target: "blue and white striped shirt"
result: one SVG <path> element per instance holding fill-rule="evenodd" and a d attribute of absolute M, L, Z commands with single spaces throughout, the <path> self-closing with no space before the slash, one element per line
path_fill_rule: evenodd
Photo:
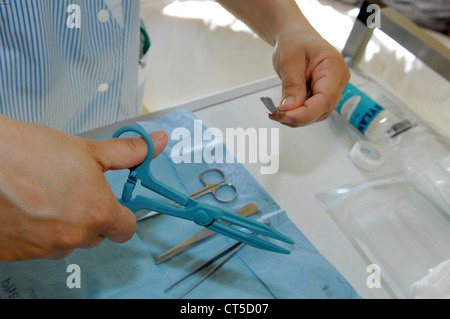
<path fill-rule="evenodd" d="M 0 0 L 0 113 L 25 122 L 41 123 L 71 133 L 77 133 L 138 115 L 141 111 L 142 96 L 138 89 L 139 48 L 140 44 L 140 26 L 139 11 L 140 1 L 136 0 Z M 74 21 L 81 24 L 70 24 Z"/>

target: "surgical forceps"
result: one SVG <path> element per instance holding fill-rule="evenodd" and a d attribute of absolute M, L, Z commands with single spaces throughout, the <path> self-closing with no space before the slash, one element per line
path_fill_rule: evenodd
<path fill-rule="evenodd" d="M 156 264 L 159 264 L 168 260 L 204 242 L 218 234 L 206 228 L 202 229 L 181 243 L 172 248 L 160 255 L 156 257 Z M 257 204 L 249 203 L 234 213 L 247 217 L 256 213 L 258 210 Z"/>
<path fill-rule="evenodd" d="M 227 203 L 233 201 L 237 197 L 238 193 L 237 188 L 232 183 L 225 182 L 226 178 L 225 174 L 222 170 L 215 168 L 211 168 L 203 171 L 200 175 L 200 180 L 205 187 L 191 194 L 188 196 L 195 199 L 210 193 L 211 193 L 216 200 L 223 203 Z M 217 192 L 221 189 L 225 188 L 230 188 L 234 192 L 232 197 L 227 199 L 221 197 Z M 208 182 L 209 180 L 205 176 L 212 172 L 218 173 L 221 178 L 219 182 L 213 183 Z M 142 216 L 136 219 L 139 221 L 150 218 L 154 216 L 159 215 L 159 213 L 151 211 Z"/>
<path fill-rule="evenodd" d="M 167 288 L 165 289 L 165 293 L 166 292 L 173 288 L 180 283 L 189 277 L 207 267 L 216 261 L 224 257 L 218 264 L 213 267 L 200 279 L 192 286 L 181 295 L 178 299 L 182 298 L 219 269 L 234 256 L 245 246 L 245 243 L 240 242 L 236 242 L 218 254 L 202 264 L 197 267 L 189 273 L 177 281 Z M 269 225 L 268 221 L 264 224 Z M 252 235 L 256 235 L 253 232 Z"/>
<path fill-rule="evenodd" d="M 153 158 L 154 152 L 153 142 L 145 130 L 138 126 L 126 126 L 121 128 L 114 133 L 113 138 L 117 138 L 126 132 L 134 132 L 143 137 L 147 144 L 148 148 L 147 158 L 141 164 L 130 169 L 127 181 L 124 184 L 122 195 L 118 200 L 123 206 L 127 207 L 135 213 L 141 210 L 152 210 L 180 218 L 192 221 L 199 225 L 236 240 L 250 245 L 257 248 L 280 253 L 289 254 L 290 251 L 273 243 L 254 236 L 244 231 L 222 223 L 227 222 L 277 240 L 291 244 L 295 243 L 289 237 L 259 222 L 238 215 L 221 208 L 199 202 L 161 182 L 152 175 L 150 165 Z M 133 197 L 133 191 L 138 181 L 140 181 L 141 186 L 153 191 L 173 201 L 179 205 L 172 204 L 150 197 L 139 195 Z"/>

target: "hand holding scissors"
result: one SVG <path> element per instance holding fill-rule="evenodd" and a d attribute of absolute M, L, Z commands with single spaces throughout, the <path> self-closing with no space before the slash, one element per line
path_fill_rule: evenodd
<path fill-rule="evenodd" d="M 192 221 L 201 226 L 205 227 L 218 233 L 261 249 L 287 254 L 291 253 L 290 251 L 275 244 L 252 235 L 248 233 L 225 224 L 219 221 L 227 222 L 245 228 L 249 230 L 286 243 L 293 244 L 292 239 L 266 225 L 238 215 L 221 208 L 199 202 L 161 182 L 152 175 L 150 167 L 154 152 L 153 143 L 149 136 L 141 127 L 135 126 L 127 126 L 118 130 L 112 137 L 118 137 L 128 131 L 134 132 L 142 136 L 148 144 L 148 154 L 143 163 L 131 169 L 123 188 L 122 197 L 118 199 L 121 204 L 127 207 L 134 212 L 145 209 L 151 210 Z M 133 197 L 133 193 L 136 183 L 140 180 L 141 186 L 151 190 L 175 202 L 180 205 L 175 205 L 152 198 L 140 195 Z"/>
<path fill-rule="evenodd" d="M 200 175 L 200 179 L 205 187 L 195 192 L 190 194 L 189 197 L 195 199 L 205 195 L 211 193 L 216 200 L 223 203 L 227 203 L 233 201 L 237 197 L 238 193 L 237 188 L 232 183 L 225 182 L 226 178 L 225 174 L 222 170 L 215 168 L 211 168 L 203 171 Z M 205 176 L 213 172 L 218 173 L 222 178 L 217 182 L 207 182 L 211 180 Z M 224 189 L 228 188 L 232 190 L 232 197 L 229 198 L 220 196 L 218 192 L 220 189 Z M 160 214 L 157 212 L 151 211 L 136 219 L 138 222 L 155 216 Z M 174 204 L 174 202 L 171 203 Z"/>

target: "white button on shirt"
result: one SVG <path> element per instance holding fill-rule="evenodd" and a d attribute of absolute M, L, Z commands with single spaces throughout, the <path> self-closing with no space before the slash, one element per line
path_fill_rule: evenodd
<path fill-rule="evenodd" d="M 105 9 L 101 10 L 100 10 L 97 15 L 98 20 L 102 23 L 106 23 L 109 22 L 110 18 L 110 12 L 107 10 L 103 10 Z"/>
<path fill-rule="evenodd" d="M 109 84 L 107 83 L 102 83 L 98 86 L 97 90 L 99 93 L 103 93 L 107 91 L 109 88 Z"/>
<path fill-rule="evenodd" d="M 140 0 L 77 0 L 77 4 L 81 9 L 81 28 L 70 28 L 66 22 L 75 12 L 67 11 L 68 1 L 9 1 L 7 5 L 0 3 L 0 113 L 25 122 L 41 123 L 71 133 L 78 133 L 139 115 L 142 108 L 142 93 L 138 87 L 140 29 L 140 19 L 139 14 Z"/>

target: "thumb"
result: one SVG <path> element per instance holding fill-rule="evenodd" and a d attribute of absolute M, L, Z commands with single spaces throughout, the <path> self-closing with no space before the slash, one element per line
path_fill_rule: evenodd
<path fill-rule="evenodd" d="M 141 137 L 125 137 L 123 138 L 115 138 L 97 142 L 96 149 L 97 158 L 104 171 L 111 170 L 116 170 L 128 168 L 136 166 L 142 163 L 148 155 L 148 147 L 145 140 Z M 168 141 L 168 137 L 166 133 L 162 131 L 158 131 L 149 135 L 152 140 L 154 148 L 154 157 L 158 156 L 166 146 Z"/>
<path fill-rule="evenodd" d="M 303 106 L 307 98 L 308 90 L 306 76 L 306 67 L 304 58 L 299 55 L 289 59 L 283 64 L 281 64 L 278 71 L 280 78 L 282 81 L 282 96 L 279 108 L 280 111 L 287 111 Z"/>

